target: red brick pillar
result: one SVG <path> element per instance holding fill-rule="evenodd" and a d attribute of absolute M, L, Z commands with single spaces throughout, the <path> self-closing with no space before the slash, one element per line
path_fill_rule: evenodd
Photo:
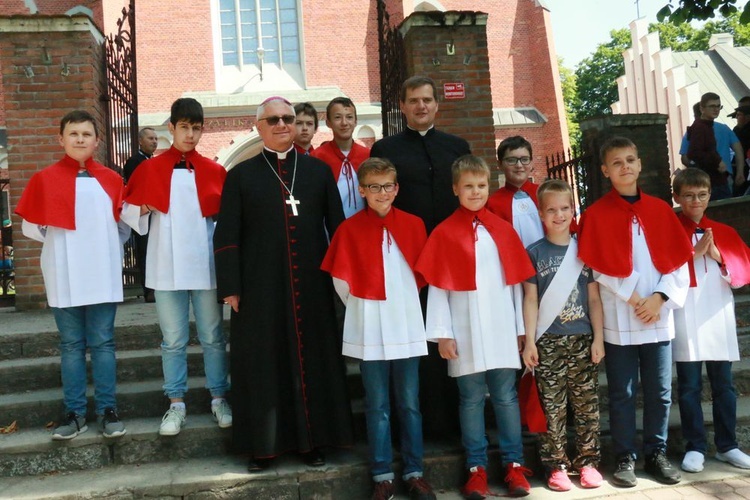
<path fill-rule="evenodd" d="M 474 154 L 483 158 L 493 171 L 493 179 L 497 176 L 490 73 L 486 27 L 488 14 L 479 12 L 415 12 L 402 22 L 400 29 L 405 41 L 407 76 L 424 75 L 434 79 L 438 87 L 439 109 L 435 125 L 441 130 L 460 136 L 468 141 Z"/>
<path fill-rule="evenodd" d="M 61 158 L 63 152 L 58 140 L 60 119 L 68 112 L 77 109 L 87 110 L 97 118 L 100 142 L 96 160 L 104 162 L 106 157 L 105 124 L 105 109 L 100 98 L 104 89 L 102 43 L 104 39 L 100 31 L 88 17 L 27 17 L 15 16 L 11 18 L 0 18 L 0 59 L 6 112 L 5 117 L 8 139 L 8 165 L 11 184 L 10 195 L 11 211 L 15 207 L 29 179 L 33 174 Z M 13 215 L 14 262 L 16 273 L 16 309 L 21 310 L 45 307 L 46 297 L 39 262 L 41 245 L 22 236 L 20 217 Z"/>

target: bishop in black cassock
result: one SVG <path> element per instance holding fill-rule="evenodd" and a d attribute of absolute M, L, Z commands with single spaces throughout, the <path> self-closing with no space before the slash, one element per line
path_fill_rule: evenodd
<path fill-rule="evenodd" d="M 233 444 L 236 451 L 251 454 L 251 468 L 268 459 L 290 451 L 317 454 L 317 466 L 323 462 L 317 447 L 351 445 L 353 441 L 351 411 L 345 384 L 345 371 L 334 311 L 332 280 L 320 267 L 328 245 L 326 230 L 331 236 L 344 218 L 338 190 L 330 168 L 319 160 L 297 153 L 292 145 L 295 129 L 293 108 L 282 98 L 271 98 L 259 108 L 258 131 L 264 143 L 264 150 L 252 159 L 242 162 L 229 171 L 224 187 L 214 240 L 218 295 L 231 305 L 231 370 L 233 414 Z M 284 121 L 290 115 L 290 124 Z"/>

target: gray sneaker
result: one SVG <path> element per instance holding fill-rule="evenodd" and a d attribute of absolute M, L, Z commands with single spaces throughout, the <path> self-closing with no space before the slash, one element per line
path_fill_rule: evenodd
<path fill-rule="evenodd" d="M 120 420 L 116 412 L 113 408 L 106 408 L 103 415 L 99 419 L 100 424 L 103 436 L 109 438 L 119 437 L 126 434 L 126 430 L 124 425 Z"/>
<path fill-rule="evenodd" d="M 52 435 L 52 440 L 69 440 L 74 438 L 80 434 L 86 432 L 88 428 L 86 424 L 86 420 L 84 416 L 80 416 L 73 412 L 69 412 L 65 417 L 62 422 L 54 431 Z"/>

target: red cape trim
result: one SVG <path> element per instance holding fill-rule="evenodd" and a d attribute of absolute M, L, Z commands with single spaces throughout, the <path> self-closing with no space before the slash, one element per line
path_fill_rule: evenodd
<path fill-rule="evenodd" d="M 747 285 L 750 281 L 750 250 L 735 230 L 729 226 L 710 219 L 704 216 L 698 224 L 681 213 L 677 216 L 690 241 L 697 228 L 712 229 L 715 243 L 720 252 L 723 262 L 731 276 L 731 286 L 736 287 Z M 694 260 L 690 259 L 689 263 L 691 286 L 696 286 L 694 264 Z"/>
<path fill-rule="evenodd" d="M 508 222 L 512 224 L 513 222 L 512 205 L 514 196 L 519 190 L 523 191 L 529 195 L 533 201 L 535 206 L 538 207 L 537 193 L 538 185 L 528 180 L 519 188 L 506 182 L 505 186 L 499 189 L 488 199 L 486 208 Z"/>
<path fill-rule="evenodd" d="M 525 249 L 518 235 L 510 224 L 485 208 L 475 212 L 459 207 L 454 213 L 436 227 L 430 236 L 416 266 L 417 272 L 423 275 L 428 284 L 452 291 L 469 291 L 476 290 L 476 278 L 475 231 L 473 223 L 475 218 L 487 229 L 498 249 L 498 256 L 504 271 L 507 286 L 522 282 L 535 274 L 535 270 Z"/>
<path fill-rule="evenodd" d="M 66 155 L 62 160 L 34 174 L 23 192 L 15 212 L 25 220 L 35 224 L 59 227 L 64 229 L 75 230 L 75 211 L 76 179 L 80 166 L 78 162 Z M 112 201 L 114 221 L 119 221 L 122 206 L 123 188 L 123 181 L 119 174 L 89 158 L 85 163 L 86 169 L 99 183 Z"/>
<path fill-rule="evenodd" d="M 340 175 L 342 164 L 345 158 L 335 141 L 331 140 L 323 143 L 310 155 L 325 162 L 331 169 L 337 182 Z M 363 161 L 370 157 L 370 149 L 353 142 L 352 147 L 348 155 L 348 158 L 356 172 Z"/>
<path fill-rule="evenodd" d="M 328 272 L 334 277 L 346 281 L 349 285 L 351 294 L 360 298 L 374 300 L 386 300 L 384 268 L 382 250 L 383 228 L 387 230 L 396 242 L 409 267 L 414 271 L 417 260 L 425 244 L 427 237 L 424 224 L 420 218 L 392 207 L 383 219 L 374 212 L 367 207 L 342 223 L 336 231 L 320 269 Z M 414 273 L 418 288 L 422 288 L 426 284 L 419 274 Z"/>
<path fill-rule="evenodd" d="M 184 154 L 172 147 L 167 151 L 141 163 L 134 172 L 126 188 L 125 201 L 133 205 L 141 205 L 148 204 L 163 213 L 168 213 L 170 204 L 171 180 L 174 166 L 184 159 L 189 169 L 195 173 L 195 181 L 201 210 L 203 217 L 210 217 L 215 215 L 219 212 L 221 197 L 226 171 L 221 165 L 201 155 L 194 150 Z"/>
<path fill-rule="evenodd" d="M 691 244 L 671 207 L 662 200 L 646 194 L 639 189 L 640 199 L 632 204 L 627 201 L 616 191 L 612 190 L 601 198 L 584 212 L 579 228 L 579 258 L 592 269 L 606 275 L 623 279 L 633 272 L 631 224 L 634 218 L 638 220 L 645 237 L 654 266 L 662 274 L 669 274 L 691 260 L 693 252 Z"/>
<path fill-rule="evenodd" d="M 306 155 L 308 152 L 310 156 L 316 148 L 312 145 L 311 144 L 308 150 L 307 150 L 295 143 L 293 145 L 295 150 L 301 155 Z"/>

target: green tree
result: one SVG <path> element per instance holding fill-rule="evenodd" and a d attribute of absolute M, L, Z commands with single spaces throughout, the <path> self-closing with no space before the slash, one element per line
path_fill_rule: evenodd
<path fill-rule="evenodd" d="M 577 100 L 570 103 L 570 107 L 573 112 L 574 121 L 579 122 L 584 119 L 603 114 L 611 114 L 610 105 L 618 100 L 616 78 L 624 73 L 623 51 L 631 46 L 629 29 L 621 29 L 610 31 L 611 40 L 598 46 L 594 53 L 580 62 L 575 71 L 577 90 Z"/>
<path fill-rule="evenodd" d="M 687 21 L 713 19 L 718 11 L 723 17 L 727 17 L 733 14 L 737 14 L 740 10 L 737 6 L 739 0 L 668 0 L 668 2 L 657 14 L 657 19 L 661 22 L 667 20 L 671 22 L 679 24 Z M 750 23 L 750 1 L 744 7 L 740 18 L 741 22 L 746 24 Z"/>
<path fill-rule="evenodd" d="M 562 93 L 566 114 L 566 118 L 568 129 L 570 146 L 579 148 L 581 139 L 580 129 L 578 123 L 574 119 L 574 107 L 579 101 L 577 93 L 576 76 L 572 69 L 565 67 L 562 58 L 558 58 L 559 72 L 561 81 Z"/>

